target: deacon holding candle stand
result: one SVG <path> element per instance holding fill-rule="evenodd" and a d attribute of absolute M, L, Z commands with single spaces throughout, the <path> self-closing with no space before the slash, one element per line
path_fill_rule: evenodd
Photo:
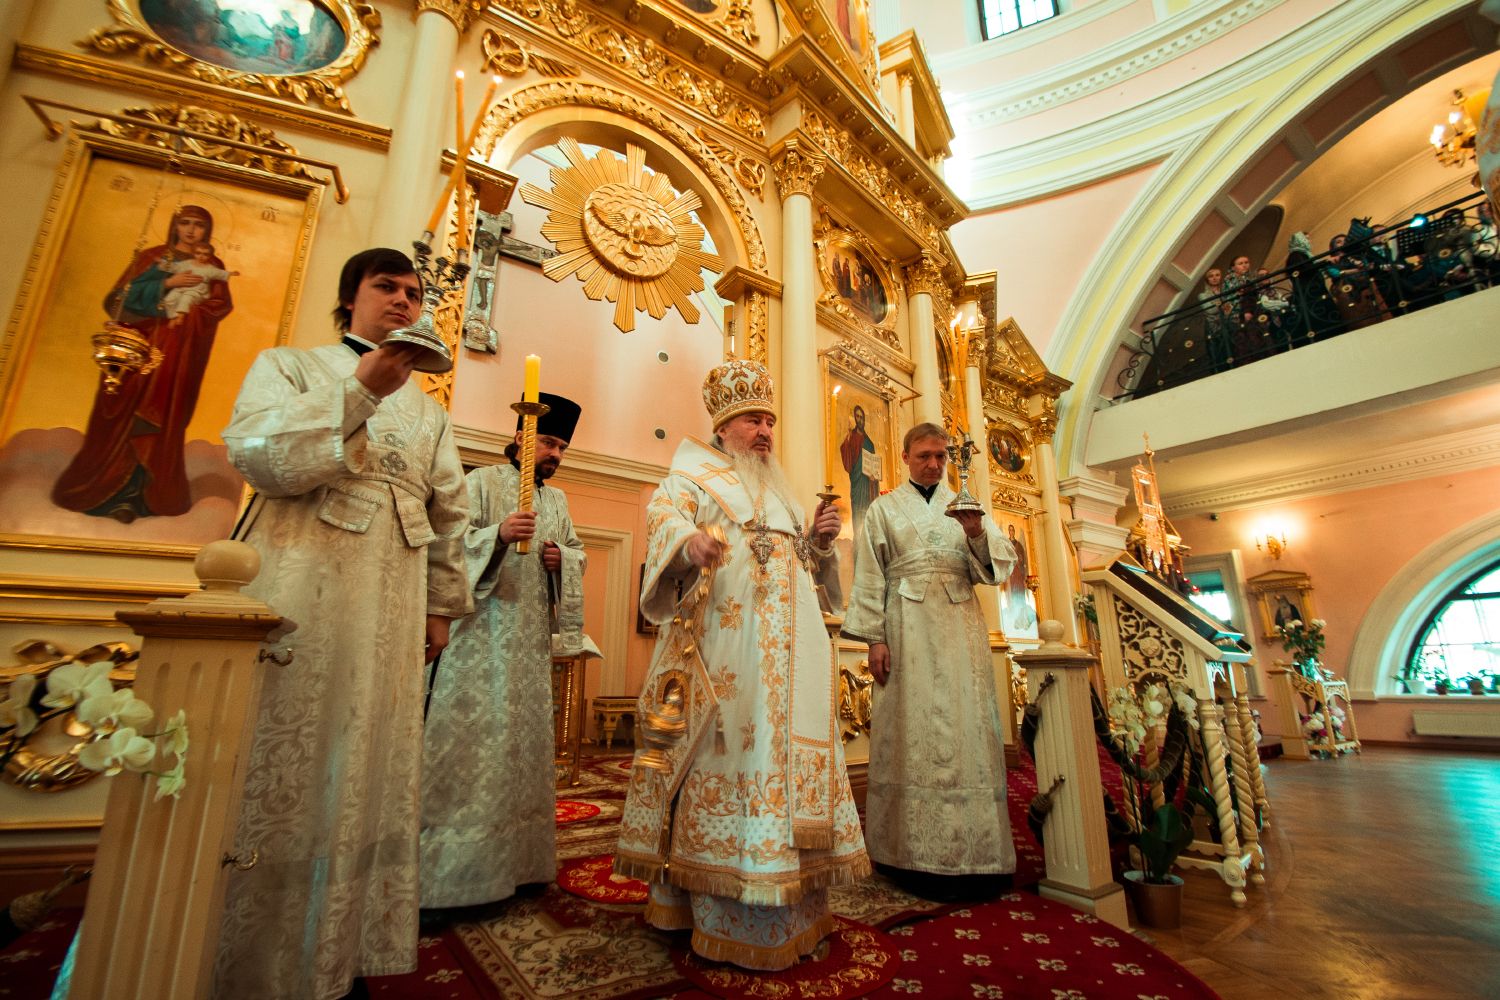
<path fill-rule="evenodd" d="M 583 546 L 574 531 L 564 493 L 545 484 L 555 474 L 574 434 L 581 407 L 564 397 L 538 391 L 540 360 L 528 357 L 523 401 L 517 404 L 517 440 L 506 447 L 507 464 L 476 469 L 467 477 L 472 517 L 465 537 L 446 544 L 461 552 L 476 612 L 456 625 L 451 643 L 435 670 L 424 739 L 421 851 L 421 899 L 423 908 L 466 906 L 498 901 L 514 894 L 520 885 L 546 885 L 556 876 L 554 754 L 551 670 L 554 631 L 561 655 L 572 655 L 590 647 L 582 634 Z"/>

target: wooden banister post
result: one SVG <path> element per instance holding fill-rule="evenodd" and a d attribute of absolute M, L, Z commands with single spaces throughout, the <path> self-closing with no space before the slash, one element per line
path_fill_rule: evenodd
<path fill-rule="evenodd" d="M 1061 644 L 1063 629 L 1058 621 L 1041 622 L 1040 633 L 1044 641 L 1038 649 L 1014 657 L 1026 669 L 1029 698 L 1042 712 L 1035 748 L 1038 789 L 1046 790 L 1059 777 L 1065 779 L 1053 796 L 1053 807 L 1043 824 L 1046 876 L 1038 885 L 1041 896 L 1064 902 L 1127 930 L 1129 925 L 1122 887 L 1112 877 L 1091 703 L 1089 672 L 1097 659 L 1083 650 Z"/>
<path fill-rule="evenodd" d="M 185 758 L 186 783 L 178 799 L 154 800 L 155 783 L 128 772 L 113 777 L 68 994 L 74 1000 L 132 997 L 183 1000 L 209 996 L 225 892 L 224 866 L 233 863 L 248 867 L 256 860 L 230 858 L 261 684 L 260 647 L 267 634 L 283 621 L 264 604 L 238 592 L 259 572 L 259 555 L 243 542 L 219 541 L 202 548 L 194 566 L 204 589 L 181 598 L 157 600 L 142 610 L 116 614 L 143 639 L 134 692 L 154 709 L 156 726 L 184 709 L 191 742 Z"/>

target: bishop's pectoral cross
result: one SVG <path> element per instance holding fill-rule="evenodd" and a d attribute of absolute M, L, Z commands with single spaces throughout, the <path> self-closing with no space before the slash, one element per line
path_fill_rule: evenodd
<path fill-rule="evenodd" d="M 748 544 L 759 565 L 764 568 L 768 563 L 775 544 L 771 536 L 771 531 L 762 512 L 757 511 L 756 519 L 747 526 L 753 535 Z"/>

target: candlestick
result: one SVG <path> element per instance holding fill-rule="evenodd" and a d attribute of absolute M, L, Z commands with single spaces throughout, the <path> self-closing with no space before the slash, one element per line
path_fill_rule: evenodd
<path fill-rule="evenodd" d="M 540 360 L 539 356 L 532 354 L 525 357 L 523 396 L 523 403 L 537 403 L 539 396 L 540 366 Z"/>
<path fill-rule="evenodd" d="M 520 479 L 517 502 L 517 511 L 524 512 L 531 511 L 534 491 L 536 422 L 538 417 L 550 411 L 550 406 L 537 402 L 535 398 L 512 404 L 512 409 L 522 416 L 522 425 L 517 438 L 519 451 Z M 529 540 L 522 540 L 516 543 L 517 553 L 524 554 L 529 552 Z M 528 359 L 528 375 L 531 360 L 540 360 L 531 355 Z"/>
<path fill-rule="evenodd" d="M 464 72 L 459 70 L 455 72 L 455 103 L 457 127 L 457 139 L 460 145 L 454 167 L 433 209 L 425 228 L 426 232 L 435 233 L 442 217 L 443 211 L 455 188 L 460 164 L 465 162 L 470 143 L 464 143 L 465 135 L 462 124 L 463 114 L 463 86 Z"/>

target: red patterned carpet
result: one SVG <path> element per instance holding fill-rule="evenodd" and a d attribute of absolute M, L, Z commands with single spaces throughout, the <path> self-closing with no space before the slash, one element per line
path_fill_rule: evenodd
<path fill-rule="evenodd" d="M 1058 903 L 1022 891 L 961 909 L 918 900 L 880 878 L 830 892 L 831 905 L 841 918 L 839 930 L 798 966 L 777 975 L 757 975 L 696 960 L 687 951 L 687 934 L 657 932 L 642 921 L 641 883 L 612 877 L 608 863 L 623 800 L 629 757 L 593 757 L 585 760 L 578 785 L 559 792 L 559 883 L 539 895 L 519 896 L 491 906 L 426 915 L 417 972 L 367 980 L 370 994 L 392 1000 L 695 1000 L 711 997 L 844 1000 L 901 997 L 1090 1000 L 1119 997 L 1155 1000 L 1213 1000 L 1215 993 L 1180 966 L 1130 934 Z M 80 913 L 65 910 L 0 952 L 0 999 L 39 1000 L 46 998 Z M 1025 808 L 1036 787 L 1033 773 L 1026 768 L 1009 772 L 1010 803 L 1019 863 L 1017 886 L 1033 885 L 1042 874 L 1041 854 L 1024 823 Z M 1118 797 L 1119 772 L 1109 767 L 1105 781 Z"/>

